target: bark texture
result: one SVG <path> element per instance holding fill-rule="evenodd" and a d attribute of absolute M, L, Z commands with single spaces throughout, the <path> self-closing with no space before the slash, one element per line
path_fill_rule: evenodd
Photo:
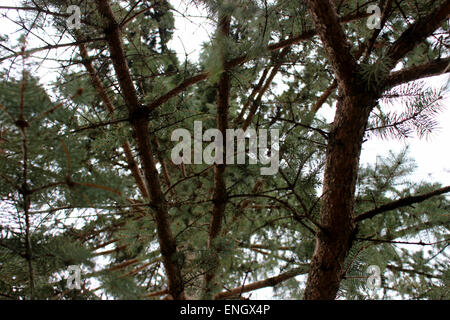
<path fill-rule="evenodd" d="M 336 77 L 339 90 L 339 95 L 335 117 L 327 142 L 322 204 L 320 214 L 321 227 L 316 236 L 316 246 L 311 262 L 304 297 L 311 300 L 335 299 L 343 274 L 343 266 L 357 231 L 357 224 L 363 217 L 354 218 L 354 197 L 362 143 L 369 115 L 382 91 L 393 85 L 431 75 L 445 69 L 446 61 L 435 61 L 427 65 L 406 69 L 387 76 L 380 87 L 371 90 L 359 75 L 359 65 L 351 53 L 351 48 L 340 25 L 333 2 L 326 0 L 308 0 L 308 4 L 315 27 Z M 427 16 L 420 19 L 409 27 L 387 50 L 387 55 L 391 69 L 409 52 L 436 30 L 450 14 L 450 1 L 446 0 Z M 364 217 L 374 214 L 367 213 Z"/>
<path fill-rule="evenodd" d="M 333 128 L 329 135 L 326 156 L 326 162 L 320 223 L 323 229 L 317 232 L 315 252 L 312 259 L 305 292 L 305 299 L 334 299 L 339 287 L 342 276 L 344 262 L 351 247 L 356 230 L 356 226 L 353 220 L 354 196 L 362 142 L 371 104 L 368 98 L 364 95 L 340 98 L 338 105 Z"/>

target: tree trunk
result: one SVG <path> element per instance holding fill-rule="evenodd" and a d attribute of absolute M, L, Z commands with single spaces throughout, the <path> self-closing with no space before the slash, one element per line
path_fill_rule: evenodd
<path fill-rule="evenodd" d="M 389 77 L 376 89 L 369 92 L 368 85 L 360 76 L 358 63 L 351 53 L 351 47 L 345 34 L 340 26 L 333 0 L 307 0 L 313 22 L 322 42 L 329 61 L 333 68 L 339 89 L 340 95 L 338 100 L 334 122 L 328 138 L 323 191 L 323 198 L 320 215 L 320 221 L 321 227 L 316 236 L 316 246 L 312 259 L 304 296 L 305 299 L 334 299 L 338 291 L 340 282 L 343 276 L 343 265 L 350 249 L 356 232 L 357 226 L 353 217 L 355 189 L 362 143 L 369 115 L 379 96 L 388 84 Z M 391 69 L 395 67 L 396 63 L 441 25 L 440 24 L 450 15 L 450 0 L 446 0 L 429 15 L 418 20 L 406 29 L 400 37 L 388 48 L 386 56 Z"/>
<path fill-rule="evenodd" d="M 210 264 L 206 268 L 204 279 L 204 286 L 203 299 L 212 299 L 217 286 L 214 282 L 215 277 L 220 265 L 219 251 L 215 246 L 215 240 L 220 236 L 227 203 L 227 194 L 225 177 L 226 165 L 226 157 L 225 153 L 226 147 L 226 141 L 224 138 L 223 143 L 223 164 L 215 164 L 214 173 L 214 184 L 212 212 L 207 247 L 214 252 Z M 222 134 L 225 138 L 228 125 L 229 101 L 231 85 L 231 78 L 228 70 L 226 67 L 219 80 L 217 90 L 217 110 L 216 123 L 218 129 Z M 220 13 L 218 27 L 218 35 L 225 38 L 229 36 L 231 20 L 230 16 Z M 221 63 L 225 68 L 226 64 L 227 55 L 225 48 L 223 48 L 224 52 L 221 53 Z"/>
<path fill-rule="evenodd" d="M 371 109 L 368 95 L 361 94 L 360 96 L 342 97 L 338 100 L 337 110 L 333 126 L 328 139 L 328 143 L 323 190 L 323 198 L 320 216 L 323 229 L 319 231 L 316 237 L 316 244 L 314 254 L 312 259 L 304 296 L 305 299 L 335 299 L 342 276 L 343 266 L 346 257 L 351 247 L 356 230 L 356 226 L 353 221 L 354 197 L 361 147 L 368 117 Z"/>

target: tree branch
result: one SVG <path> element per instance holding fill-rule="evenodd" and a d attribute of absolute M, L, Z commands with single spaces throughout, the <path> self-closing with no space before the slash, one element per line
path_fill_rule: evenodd
<path fill-rule="evenodd" d="M 432 197 L 450 192 L 450 186 L 445 187 L 422 195 L 412 196 L 404 198 L 398 200 L 381 206 L 361 214 L 355 217 L 353 221 L 358 222 L 368 219 L 370 219 L 379 214 L 413 204 L 422 202 Z"/>
<path fill-rule="evenodd" d="M 310 0 L 307 1 L 317 33 L 319 34 L 328 58 L 333 69 L 336 75 L 339 87 L 346 91 L 355 81 L 355 74 L 358 69 L 357 61 L 351 53 L 351 47 L 341 26 L 333 4 L 328 0 Z"/>
<path fill-rule="evenodd" d="M 220 262 L 218 250 L 215 247 L 215 241 L 222 229 L 222 224 L 225 213 L 227 201 L 227 195 L 225 177 L 225 171 L 226 167 L 225 162 L 226 158 L 225 151 L 225 145 L 226 141 L 224 139 L 223 144 L 222 157 L 223 163 L 214 165 L 214 183 L 213 200 L 212 215 L 209 230 L 208 245 L 208 249 L 212 249 L 215 253 L 213 265 L 205 274 L 204 280 L 205 280 L 204 299 L 211 299 L 214 285 L 213 283 Z M 217 111 L 216 122 L 218 130 L 225 136 L 225 132 L 228 127 L 229 99 L 231 86 L 231 80 L 229 70 L 225 69 L 221 75 L 219 80 L 217 94 Z M 228 38 L 230 31 L 231 17 L 225 13 L 220 13 L 218 28 L 218 38 Z M 227 56 L 226 48 L 223 49 L 221 60 L 224 67 Z"/>
<path fill-rule="evenodd" d="M 386 57 L 390 60 L 391 68 L 395 67 L 398 61 L 403 58 L 406 54 L 412 50 L 421 42 L 434 32 L 441 25 L 443 21 L 449 17 L 450 13 L 450 0 L 445 0 L 442 4 L 435 9 L 432 13 L 425 17 L 418 20 L 402 33 L 402 34 L 390 47 L 387 52 Z"/>
<path fill-rule="evenodd" d="M 289 279 L 293 278 L 297 276 L 305 273 L 308 271 L 309 265 L 304 265 L 300 267 L 293 269 L 274 277 L 268 278 L 267 279 L 251 283 L 247 285 L 238 287 L 231 290 L 225 291 L 215 295 L 213 299 L 218 300 L 229 298 L 233 298 L 242 294 L 243 293 L 252 291 L 268 287 L 273 287 Z"/>
<path fill-rule="evenodd" d="M 42 51 L 60 48 L 68 47 L 73 46 L 77 46 L 81 43 L 87 43 L 92 42 L 103 41 L 106 39 L 104 38 L 95 38 L 93 39 L 87 39 L 81 42 L 77 41 L 69 43 L 65 43 L 52 45 L 49 45 L 42 47 L 31 49 L 25 51 L 24 54 L 28 56 L 29 55 Z M 8 59 L 17 57 L 18 56 L 22 55 L 22 52 L 14 52 L 16 53 L 3 57 L 0 58 L 0 62 L 2 62 Z"/>
<path fill-rule="evenodd" d="M 270 86 L 278 72 L 283 62 L 283 60 L 290 51 L 288 47 L 285 47 L 280 53 L 278 57 L 278 61 L 273 67 L 267 79 L 261 89 L 260 89 L 256 98 L 252 103 L 249 113 L 242 126 L 242 130 L 246 131 L 250 125 L 261 103 L 263 96 Z"/>
<path fill-rule="evenodd" d="M 108 0 L 96 0 L 97 7 L 100 14 L 104 19 L 106 24 L 104 29 L 109 48 L 110 54 L 121 91 L 129 112 L 132 126 L 135 134 L 135 138 L 143 168 L 146 182 L 148 186 L 151 201 L 156 213 L 155 218 L 161 254 L 163 258 L 163 262 L 168 281 L 168 289 L 171 296 L 175 299 L 185 299 L 184 288 L 180 265 L 176 257 L 177 251 L 176 246 L 176 242 L 171 229 L 171 223 L 165 198 L 161 188 L 159 176 L 153 154 L 148 127 L 149 122 L 142 110 L 144 109 L 140 103 L 130 72 L 122 43 L 120 26 L 116 21 Z"/>
<path fill-rule="evenodd" d="M 89 57 L 87 49 L 83 43 L 79 45 L 80 52 L 83 62 L 82 62 L 86 69 L 90 77 L 92 83 L 97 93 L 104 103 L 107 110 L 110 115 L 114 112 L 114 107 L 107 93 L 105 88 L 92 64 L 91 60 Z M 127 163 L 129 168 L 142 195 L 145 199 L 149 199 L 149 194 L 143 178 L 141 174 L 139 166 L 134 157 L 132 152 L 130 143 L 126 140 L 122 145 L 126 158 Z"/>
<path fill-rule="evenodd" d="M 435 76 L 445 73 L 450 73 L 450 68 L 448 68 L 450 64 L 450 58 L 438 59 L 434 60 L 428 63 L 403 69 L 392 73 L 388 77 L 385 83 L 385 90 L 387 90 L 398 85 L 412 81 L 417 80 L 428 77 Z"/>
<path fill-rule="evenodd" d="M 169 100 L 193 85 L 210 77 L 210 73 L 206 71 L 186 79 L 180 84 L 148 105 L 147 107 L 150 111 L 158 107 Z M 317 34 L 315 30 L 307 30 L 298 35 L 289 38 L 270 45 L 267 48 L 268 51 L 273 52 L 299 43 L 310 39 Z M 350 14 L 339 19 L 339 23 L 346 23 L 361 19 L 370 15 L 366 13 L 360 13 L 356 14 Z M 226 63 L 226 68 L 231 68 L 251 60 L 252 59 L 246 55 L 241 56 L 231 60 Z"/>

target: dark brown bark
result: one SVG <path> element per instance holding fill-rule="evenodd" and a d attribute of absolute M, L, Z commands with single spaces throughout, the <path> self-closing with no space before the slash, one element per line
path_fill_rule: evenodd
<path fill-rule="evenodd" d="M 305 299 L 335 299 L 343 273 L 344 262 L 353 242 L 356 231 L 356 222 L 353 218 L 355 188 L 362 142 L 368 118 L 380 92 L 367 92 L 368 87 L 358 75 L 358 65 L 350 52 L 350 48 L 347 44 L 347 40 L 338 22 L 337 16 L 332 4 L 329 0 L 309 0 L 308 3 L 315 27 L 322 41 L 324 48 L 337 79 L 340 95 L 338 99 L 336 114 L 328 139 L 323 188 L 323 195 L 320 216 L 320 223 L 322 227 L 317 233 L 315 250 L 312 259 L 304 295 Z M 392 67 L 411 50 L 434 31 L 450 13 L 450 1 L 445 1 L 428 16 L 420 20 L 407 29 L 393 45 L 388 49 L 388 55 Z M 429 72 L 421 70 L 421 75 Z"/>
<path fill-rule="evenodd" d="M 388 89 L 395 86 L 412 81 L 417 80 L 428 77 L 435 76 L 445 73 L 450 73 L 450 58 L 446 58 L 442 59 L 438 59 L 424 64 L 407 68 L 391 73 L 386 81 L 386 85 L 385 88 Z"/>
<path fill-rule="evenodd" d="M 357 79 L 356 74 L 358 70 L 357 61 L 351 53 L 351 47 L 339 23 L 339 19 L 332 4 L 328 0 L 324 1 L 310 1 L 308 3 L 315 28 L 321 39 L 329 61 L 333 68 L 339 87 L 345 95 L 346 94 L 351 95 L 355 88 L 350 85 Z"/>
<path fill-rule="evenodd" d="M 345 97 L 339 101 L 333 127 L 329 135 L 326 157 L 326 162 L 320 223 L 325 231 L 319 231 L 316 237 L 316 246 L 312 260 L 305 291 L 304 299 L 334 299 L 339 287 L 345 259 L 351 246 L 356 227 L 353 221 L 354 195 L 362 141 L 368 117 L 371 109 L 369 100 L 363 93 L 361 96 Z"/>
<path fill-rule="evenodd" d="M 368 118 L 379 92 L 368 92 L 365 84 L 359 76 L 359 65 L 351 53 L 351 48 L 340 25 L 344 20 L 338 18 L 332 2 L 328 0 L 308 0 L 309 5 L 315 28 L 300 35 L 273 45 L 268 46 L 267 50 L 274 51 L 310 38 L 317 33 L 321 39 L 327 56 L 335 74 L 339 92 L 338 104 L 334 122 L 328 135 L 322 204 L 314 254 L 312 258 L 305 293 L 305 299 L 335 299 L 342 278 L 344 262 L 353 242 L 357 225 L 353 217 L 355 188 L 362 142 Z M 175 299 L 184 298 L 183 282 L 181 276 L 181 269 L 175 258 L 177 251 L 175 241 L 170 229 L 170 219 L 155 165 L 146 116 L 149 112 L 196 83 L 210 77 L 209 73 L 205 72 L 188 79 L 147 106 L 140 105 L 128 67 L 122 46 L 120 29 L 106 0 L 96 0 L 100 12 L 106 22 L 105 33 L 114 67 L 129 113 L 152 205 L 156 213 L 155 217 L 163 261 L 168 280 L 168 293 Z M 410 51 L 435 30 L 450 13 L 450 0 L 446 0 L 428 16 L 421 19 L 406 30 L 402 35 L 387 51 L 392 67 Z M 225 181 L 225 165 L 215 165 L 213 202 L 208 247 L 217 251 L 216 260 L 212 268 L 206 271 L 204 297 L 211 298 L 213 294 L 214 282 L 219 264 L 218 252 L 213 244 L 220 234 L 227 201 Z M 228 125 L 228 105 L 230 86 L 229 69 L 251 59 L 243 55 L 228 62 L 223 58 L 225 72 L 221 75 L 218 86 L 217 107 L 217 126 L 223 133 Z M 408 79 L 436 72 L 434 64 L 427 69 L 413 72 L 405 70 L 403 74 L 390 74 L 398 78 L 392 82 L 386 81 L 384 86 Z M 219 20 L 219 31 L 226 35 L 229 31 L 230 19 L 222 16 Z M 441 62 L 438 70 L 442 69 Z"/>
<path fill-rule="evenodd" d="M 388 50 L 386 55 L 391 61 L 391 68 L 394 68 L 397 62 L 401 59 L 437 29 L 442 23 L 442 22 L 450 16 L 450 0 L 446 0 L 432 12 L 428 15 L 418 20 L 407 29 L 401 35 Z"/>

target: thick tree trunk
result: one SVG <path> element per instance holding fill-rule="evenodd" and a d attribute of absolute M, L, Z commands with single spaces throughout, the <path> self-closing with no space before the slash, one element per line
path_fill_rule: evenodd
<path fill-rule="evenodd" d="M 315 249 L 312 259 L 304 296 L 305 299 L 335 299 L 343 273 L 343 265 L 350 249 L 356 232 L 356 222 L 353 218 L 354 202 L 354 196 L 361 148 L 365 129 L 370 112 L 376 101 L 378 96 L 389 83 L 389 76 L 383 85 L 373 92 L 368 92 L 368 86 L 359 76 L 359 67 L 358 63 L 351 54 L 351 49 L 346 36 L 339 24 L 339 20 L 334 7 L 334 1 L 326 0 L 307 0 L 308 5 L 315 27 L 320 37 L 329 61 L 333 68 L 340 92 L 335 118 L 328 140 L 323 190 L 323 198 L 320 216 L 321 230 L 317 232 Z M 431 13 L 412 24 L 389 48 L 386 55 L 391 68 L 394 68 L 397 62 L 434 31 L 450 15 L 450 0 L 446 0 Z M 411 78 L 416 77 L 416 72 L 412 72 Z"/>
<path fill-rule="evenodd" d="M 315 251 L 312 259 L 304 297 L 306 299 L 334 299 L 338 290 L 342 275 L 344 261 L 351 247 L 356 230 L 356 226 L 353 221 L 354 197 L 359 161 L 363 137 L 370 109 L 370 104 L 366 95 L 341 98 L 338 103 L 335 119 L 328 141 L 323 191 L 323 200 L 321 210 L 321 224 L 323 229 L 317 233 Z"/>

